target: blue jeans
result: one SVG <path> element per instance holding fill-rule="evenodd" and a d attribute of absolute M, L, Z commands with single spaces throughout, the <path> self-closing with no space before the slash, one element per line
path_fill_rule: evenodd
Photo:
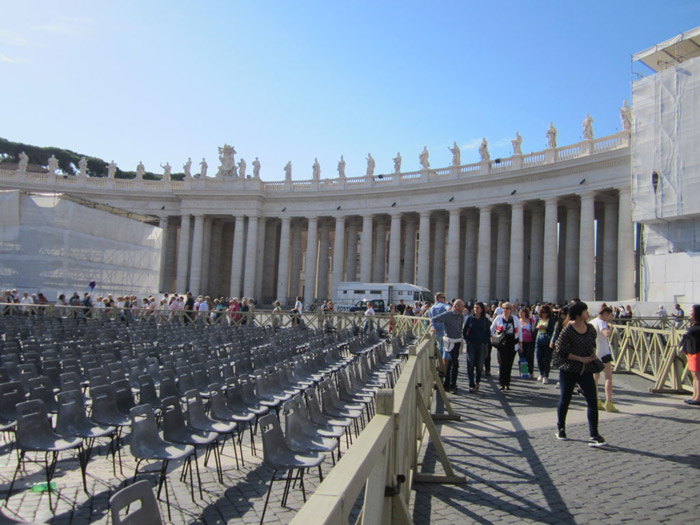
<path fill-rule="evenodd" d="M 541 376 L 548 378 L 551 368 L 551 362 L 553 353 L 553 349 L 549 347 L 551 337 L 547 334 L 539 333 L 537 337 L 536 342 L 536 346 L 538 366 Z"/>
<path fill-rule="evenodd" d="M 467 344 L 467 369 L 469 381 L 469 386 L 473 388 L 477 384 L 481 382 L 481 376 L 485 358 L 487 351 L 487 343 L 482 343 L 480 344 Z"/>
<path fill-rule="evenodd" d="M 597 391 L 596 384 L 592 373 L 579 374 L 560 370 L 560 398 L 557 410 L 557 425 L 558 429 L 565 429 L 566 418 L 568 410 L 576 384 L 580 386 L 587 403 L 587 413 L 590 438 L 598 436 L 598 422 Z"/>

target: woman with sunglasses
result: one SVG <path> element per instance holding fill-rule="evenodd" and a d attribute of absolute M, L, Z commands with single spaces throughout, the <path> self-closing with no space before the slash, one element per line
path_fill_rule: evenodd
<path fill-rule="evenodd" d="M 520 323 L 517 317 L 512 314 L 513 308 L 511 303 L 507 302 L 502 305 L 503 314 L 497 315 L 492 324 L 490 330 L 492 338 L 502 338 L 496 347 L 498 352 L 497 356 L 499 365 L 499 382 L 501 391 L 510 390 L 511 374 L 514 360 L 516 354 L 522 346 L 522 335 Z"/>

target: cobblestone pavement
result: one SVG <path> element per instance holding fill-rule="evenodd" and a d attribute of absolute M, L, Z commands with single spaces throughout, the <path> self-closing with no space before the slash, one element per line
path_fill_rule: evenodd
<path fill-rule="evenodd" d="M 652 383 L 634 375 L 616 374 L 614 378 L 614 399 L 620 414 L 600 413 L 599 432 L 607 439 L 608 447 L 592 448 L 587 445 L 586 405 L 582 396 L 574 396 L 567 420 L 568 442 L 555 439 L 556 411 L 559 391 L 555 384 L 543 385 L 532 380 L 514 379 L 510 393 L 499 393 L 497 376 L 492 376 L 482 383 L 479 394 L 470 394 L 463 389 L 449 396 L 454 408 L 462 417 L 462 421 L 445 423 L 440 426 L 442 439 L 455 472 L 466 476 L 468 483 L 461 485 L 417 484 L 411 507 L 415 524 L 440 523 L 699 523 L 697 488 L 700 484 L 700 409 L 683 404 L 684 396 L 658 395 L 647 392 Z M 443 472 L 432 445 L 426 445 L 422 459 L 424 472 Z M 466 377 L 460 377 L 461 385 L 467 385 Z"/>
<path fill-rule="evenodd" d="M 697 487 L 700 481 L 700 410 L 683 404 L 680 396 L 648 394 L 649 382 L 632 375 L 615 375 L 615 399 L 621 414 L 601 413 L 600 430 L 610 445 L 596 450 L 586 445 L 585 404 L 582 397 L 575 397 L 567 421 L 568 442 L 559 442 L 554 438 L 555 414 L 558 392 L 554 384 L 542 385 L 531 380 L 514 379 L 511 393 L 498 393 L 496 376 L 484 381 L 479 394 L 467 394 L 464 389 L 449 395 L 455 409 L 462 415 L 462 421 L 440 424 L 441 435 L 455 471 L 468 477 L 465 485 L 416 484 L 411 503 L 414 523 L 613 523 L 628 521 L 647 523 L 697 523 Z M 64 524 L 110 523 L 108 500 L 133 475 L 134 461 L 126 448 L 123 452 L 124 475 L 114 475 L 104 445 L 90 460 L 88 467 L 88 487 L 91 497 L 84 495 L 75 457 L 68 456 L 59 462 L 55 478 L 60 494 L 55 514 L 50 513 L 47 494 L 30 492 L 31 483 L 43 480 L 42 465 L 27 464 L 27 472 L 21 474 L 4 514 L 18 520 Z M 189 485 L 178 480 L 182 464 L 174 464 L 170 476 L 171 523 L 259 523 L 271 471 L 245 445 L 249 443 L 247 434 L 244 439 L 245 465 L 237 469 L 230 442 L 224 448 L 224 485 L 219 483 L 212 463 L 206 467 L 202 465 L 203 450 L 199 459 L 203 496 L 191 499 Z M 287 523 L 304 502 L 298 486 L 291 491 L 287 509 L 280 507 L 284 483 L 275 483 L 265 518 L 265 523 Z M 0 498 L 4 501 L 16 463 L 16 455 L 3 440 L 0 447 Z M 428 444 L 420 454 L 424 472 L 442 472 L 432 445 Z M 308 493 L 318 485 L 318 471 L 304 477 Z M 331 469 L 330 457 L 323 464 L 324 475 Z M 160 511 L 168 520 L 164 496 Z M 157 474 L 139 476 L 155 482 Z M 459 385 L 466 385 L 466 377 L 460 374 Z"/>

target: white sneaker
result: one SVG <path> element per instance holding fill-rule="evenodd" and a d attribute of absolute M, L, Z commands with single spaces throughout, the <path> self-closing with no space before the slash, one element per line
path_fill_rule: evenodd
<path fill-rule="evenodd" d="M 537 382 L 542 382 L 543 378 L 541 375 L 539 377 L 538 375 Z"/>

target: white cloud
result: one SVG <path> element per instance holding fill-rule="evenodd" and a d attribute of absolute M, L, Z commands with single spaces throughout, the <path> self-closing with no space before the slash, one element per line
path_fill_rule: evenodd
<path fill-rule="evenodd" d="M 0 29 L 0 42 L 7 45 L 18 47 L 24 47 L 29 45 L 28 39 L 24 36 L 8 30 L 4 29 Z"/>
<path fill-rule="evenodd" d="M 0 54 L 0 63 L 16 64 L 21 63 L 25 63 L 28 61 L 27 60 L 20 58 L 16 58 L 5 55 L 1 53 Z"/>
<path fill-rule="evenodd" d="M 65 35 L 78 35 L 93 27 L 94 24 L 92 19 L 88 17 L 72 17 L 62 16 L 52 22 L 36 26 L 33 29 L 40 31 Z"/>
<path fill-rule="evenodd" d="M 482 140 L 481 138 L 476 138 L 478 139 L 472 139 L 464 144 L 460 145 L 460 149 L 469 151 L 470 150 L 474 150 L 478 149 L 479 145 L 480 145 Z"/>

